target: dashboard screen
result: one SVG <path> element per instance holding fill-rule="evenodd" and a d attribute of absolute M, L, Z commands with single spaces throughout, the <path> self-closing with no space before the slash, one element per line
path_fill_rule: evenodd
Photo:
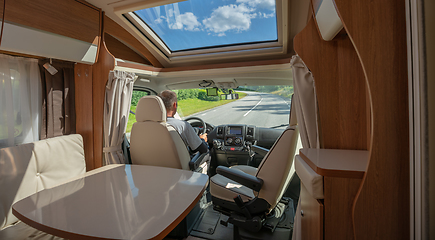
<path fill-rule="evenodd" d="M 231 127 L 229 130 L 229 134 L 234 135 L 242 135 L 242 127 Z"/>

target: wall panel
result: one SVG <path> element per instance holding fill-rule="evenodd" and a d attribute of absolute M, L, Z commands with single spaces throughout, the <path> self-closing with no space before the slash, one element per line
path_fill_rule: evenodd
<path fill-rule="evenodd" d="M 6 3 L 6 8 L 5 17 L 6 21 L 46 31 L 87 42 L 92 43 L 99 34 L 99 21 L 100 11 L 96 9 L 74 0 L 64 0 L 60 1 L 56 0 L 8 0 Z M 3 12 L 3 4 L 0 4 L 0 12 Z"/>
<path fill-rule="evenodd" d="M 144 64 L 152 66 L 152 64 L 146 59 L 127 46 L 125 45 L 114 37 L 109 34 L 105 33 L 105 42 L 108 49 L 111 54 L 117 58 L 138 63 Z"/>
<path fill-rule="evenodd" d="M 410 204 L 409 171 L 408 89 L 407 68 L 407 52 L 405 10 L 405 2 L 392 0 L 373 1 L 359 0 L 335 0 L 338 11 L 346 30 L 357 52 L 366 75 L 368 90 L 371 96 L 372 122 L 372 129 L 370 159 L 365 179 L 358 198 L 354 206 L 355 233 L 357 239 L 409 239 L 410 234 L 409 209 Z"/>
<path fill-rule="evenodd" d="M 346 36 L 337 37 L 335 40 L 326 42 L 319 35 L 313 17 L 308 23 L 305 29 L 298 34 L 294 40 L 294 47 L 296 52 L 303 60 L 313 74 L 315 81 L 319 112 L 321 144 L 322 148 L 331 149 L 343 149 L 366 150 L 368 149 L 367 143 L 368 133 L 366 98 L 366 88 L 364 75 L 357 55 L 351 43 L 350 39 Z"/>
<path fill-rule="evenodd" d="M 76 116 L 76 132 L 82 135 L 84 142 L 84 146 L 86 165 L 86 170 L 88 171 L 96 168 L 95 166 L 93 152 L 94 145 L 93 142 L 93 127 L 92 94 L 92 65 L 82 64 L 79 63 L 75 65 L 75 94 Z"/>

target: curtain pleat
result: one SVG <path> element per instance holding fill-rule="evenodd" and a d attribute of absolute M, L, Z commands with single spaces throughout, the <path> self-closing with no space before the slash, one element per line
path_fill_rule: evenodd
<path fill-rule="evenodd" d="M 58 72 L 52 76 L 43 66 L 46 63 L 50 63 L 49 59 L 39 60 L 39 67 L 41 75 L 43 93 L 42 108 L 42 116 L 41 139 L 43 139 L 76 133 L 75 125 L 76 127 L 75 106 L 74 63 L 57 60 L 52 60 L 51 64 Z"/>
<path fill-rule="evenodd" d="M 103 150 L 104 156 L 104 163 L 105 165 L 117 163 L 126 163 L 122 150 L 122 144 L 127 126 L 128 118 L 131 102 L 134 81 L 136 77 L 135 74 L 122 71 L 110 71 L 108 81 L 106 85 L 106 89 L 104 107 L 104 146 Z"/>

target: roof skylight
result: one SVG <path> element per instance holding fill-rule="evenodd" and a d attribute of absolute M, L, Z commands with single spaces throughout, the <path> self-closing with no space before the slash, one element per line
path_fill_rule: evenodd
<path fill-rule="evenodd" d="M 150 8 L 134 11 L 135 15 L 141 19 L 158 37 L 161 42 L 167 47 L 170 52 L 197 49 L 244 44 L 271 42 L 278 41 L 277 24 L 275 0 L 189 0 L 181 2 Z"/>

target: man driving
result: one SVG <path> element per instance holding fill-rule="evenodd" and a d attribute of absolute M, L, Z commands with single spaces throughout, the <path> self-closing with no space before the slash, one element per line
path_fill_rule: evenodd
<path fill-rule="evenodd" d="M 202 134 L 198 136 L 192 126 L 188 122 L 174 118 L 174 116 L 176 113 L 178 104 L 177 103 L 177 97 L 175 92 L 168 90 L 163 90 L 158 96 L 162 99 L 166 109 L 167 117 L 167 123 L 175 128 L 180 135 L 183 140 L 194 152 L 199 151 L 200 153 L 204 153 L 208 151 L 207 138 L 207 133 Z"/>

